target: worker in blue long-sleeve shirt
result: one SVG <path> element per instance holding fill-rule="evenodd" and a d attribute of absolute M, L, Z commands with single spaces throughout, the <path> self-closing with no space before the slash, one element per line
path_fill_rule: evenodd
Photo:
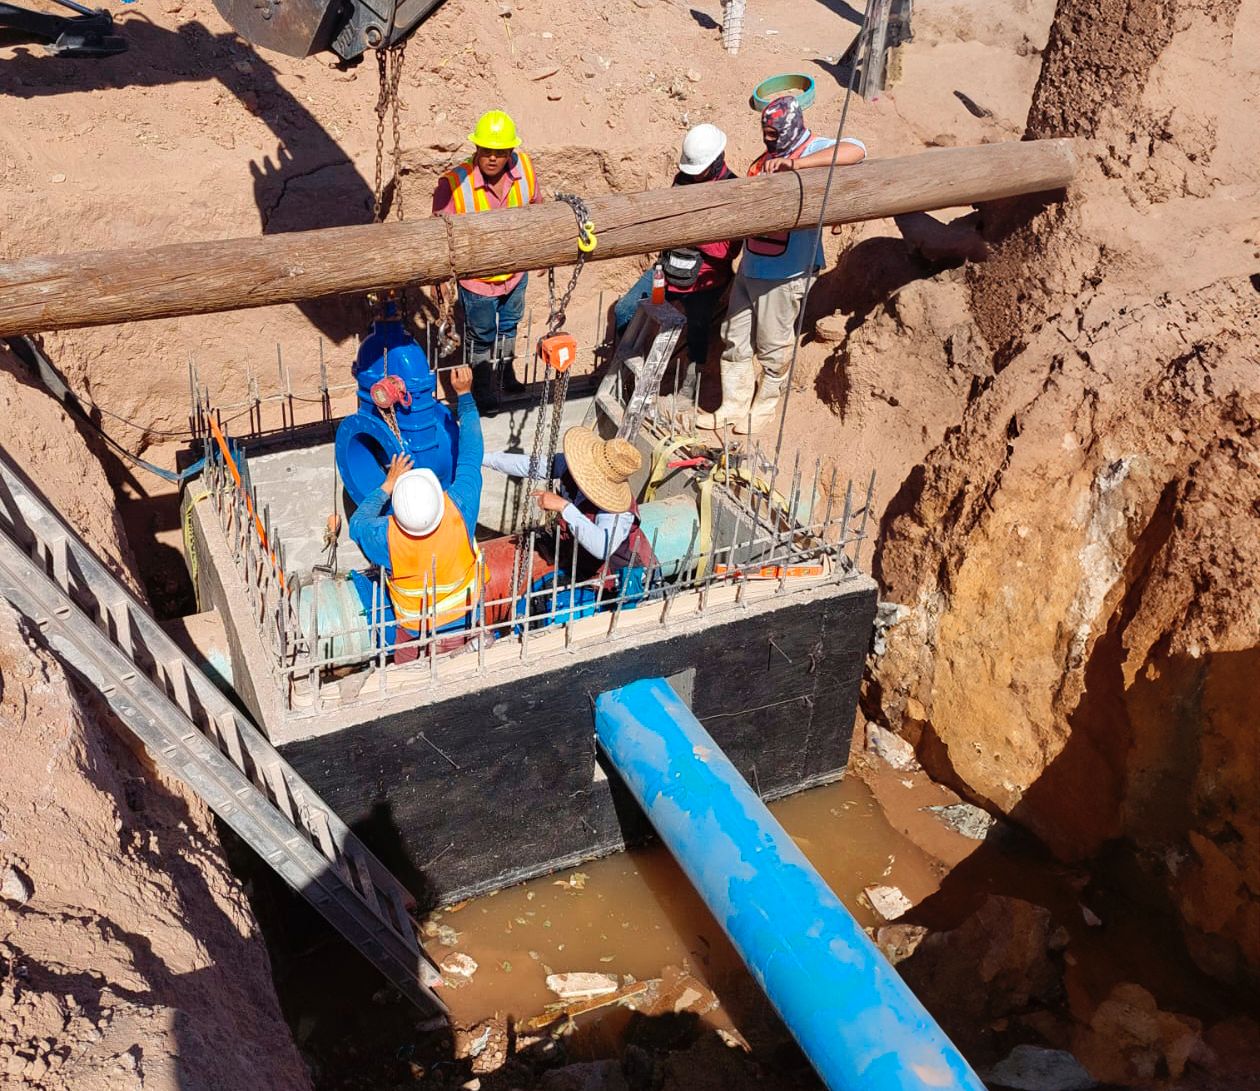
<path fill-rule="evenodd" d="M 484 447 L 480 419 L 472 393 L 473 370 L 464 367 L 453 370 L 450 384 L 457 395 L 458 453 L 453 483 L 445 493 L 432 470 L 414 469 L 409 455 L 394 455 L 382 486 L 366 496 L 350 520 L 349 534 L 369 561 L 381 567 L 400 631 L 399 643 L 425 633 L 467 627 L 485 591 L 485 564 L 475 536 L 482 486 L 481 465 Z M 397 660 L 415 657 L 400 651 Z M 392 514 L 382 514 L 392 501 Z"/>

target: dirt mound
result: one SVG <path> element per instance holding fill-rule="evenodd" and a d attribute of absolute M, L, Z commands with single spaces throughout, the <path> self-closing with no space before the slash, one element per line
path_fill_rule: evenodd
<path fill-rule="evenodd" d="M 168 0 L 116 12 L 129 52 L 95 61 L 58 61 L 25 46 L 0 45 L 0 173 L 7 197 L 0 258 L 272 233 L 370 222 L 376 157 L 376 70 L 372 61 L 342 72 L 320 58 L 298 60 L 253 50 L 229 29 L 208 0 Z M 698 121 L 715 121 L 727 130 L 729 163 L 741 171 L 760 149 L 756 119 L 748 104 L 753 85 L 778 71 L 808 71 L 819 83 L 809 122 L 821 133 L 834 130 L 844 92 L 837 63 L 856 30 L 854 8 L 791 0 L 749 11 L 742 52 L 733 59 L 720 47 L 718 0 L 621 0 L 590 6 L 531 0 L 500 4 L 448 0 L 411 40 L 401 88 L 402 197 L 407 217 L 426 216 L 437 172 L 467 152 L 466 135 L 478 112 L 496 105 L 510 109 L 537 164 L 543 190 L 594 193 L 668 185 L 682 134 Z M 239 405 L 254 381 L 264 394 L 284 387 L 279 362 L 299 391 L 318 385 L 321 351 L 334 379 L 344 378 L 368 315 L 361 299 L 353 298 L 49 335 L 48 351 L 78 392 L 115 413 L 106 423 L 122 442 L 137 451 L 186 429 L 189 361 L 219 407 Z M 1026 107 L 1039 60 L 1026 39 L 1044 40 L 1051 1 L 1037 0 L 996 21 L 973 0 L 959 0 L 925 21 L 901 84 L 877 103 L 854 102 L 847 124 L 880 156 L 906 154 L 930 140 L 974 143 L 1011 136 Z M 578 290 L 569 320 L 585 342 L 595 335 L 599 293 L 624 290 L 639 264 L 628 260 L 591 265 Z M 998 116 L 974 118 L 951 91 L 967 89 Z M 545 307 L 544 277 L 535 276 L 529 305 Z M 977 90 L 977 72 L 1001 72 Z M 386 175 L 393 135 L 385 126 Z"/>
<path fill-rule="evenodd" d="M 975 797 L 1022 820 L 1064 857 L 1083 859 L 1113 837 L 1130 837 L 1161 862 L 1199 964 L 1232 981 L 1260 970 L 1260 811 L 1243 785 L 1260 777 L 1255 696 L 1241 681 L 1260 655 L 1260 586 L 1255 577 L 1260 454 L 1260 318 L 1254 276 L 1254 203 L 1260 192 L 1260 169 L 1234 149 L 1256 138 L 1257 123 L 1240 109 L 1260 41 L 1257 5 L 1233 3 L 1138 4 L 1067 0 L 1060 4 L 1030 117 L 1030 135 L 1082 134 L 1087 168 L 1065 203 L 1042 210 L 1026 201 L 984 210 L 982 222 L 995 257 L 968 275 L 975 338 L 991 355 L 994 375 L 976 377 L 958 425 L 905 482 L 889 509 L 877 567 L 891 597 L 913 607 L 874 673 L 867 708 L 917 741 L 925 764 Z"/>
<path fill-rule="evenodd" d="M 107 721 L 108 712 L 91 704 L 8 606 L 0 600 L 0 874 L 0 1025 L 0 1083 L 58 1088 L 213 1088 L 261 1083 L 301 1089 L 308 1080 L 275 1002 L 267 957 L 239 883 L 227 869 L 208 811 L 175 784 L 165 783 L 119 742 Z M 96 456 L 55 401 L 33 383 L 21 362 L 0 353 L 0 417 L 21 426 L 5 428 L 5 454 L 134 590 L 133 561 L 122 540 L 113 492 Z"/>
<path fill-rule="evenodd" d="M 188 800 L 176 786 L 163 784 L 88 710 L 57 664 L 4 603 L 0 608 L 0 762 L 6 771 L 0 786 L 0 1017 L 10 1027 L 0 1047 L 0 1070 L 48 1088 L 198 1088 L 264 1086 L 305 1087 L 308 1079 L 276 1005 L 265 951 L 238 883 L 228 871 L 204 808 Z"/>

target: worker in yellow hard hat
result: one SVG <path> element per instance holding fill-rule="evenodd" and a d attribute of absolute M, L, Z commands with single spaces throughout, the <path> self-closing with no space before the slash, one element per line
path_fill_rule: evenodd
<path fill-rule="evenodd" d="M 433 215 L 460 215 L 521 206 L 541 200 L 531 159 L 522 149 L 513 118 L 499 109 L 482 114 L 468 139 L 474 146 L 473 155 L 440 178 L 433 197 Z M 491 417 L 498 409 L 500 391 L 519 394 L 524 388 L 513 372 L 517 328 L 523 315 L 527 274 L 519 273 L 479 278 L 466 278 L 459 281 L 459 296 L 464 318 L 466 361 L 474 367 L 474 397 L 482 414 Z"/>

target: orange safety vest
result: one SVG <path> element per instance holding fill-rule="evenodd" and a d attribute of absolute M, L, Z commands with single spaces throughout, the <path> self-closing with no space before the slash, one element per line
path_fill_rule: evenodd
<path fill-rule="evenodd" d="M 791 232 L 783 231 L 749 238 L 745 244 L 750 252 L 760 256 L 776 257 L 785 253 L 788 247 Z M 811 141 L 805 140 L 795 149 L 783 157 L 766 151 L 754 161 L 748 172 L 750 178 L 761 174 L 766 161 L 771 158 L 799 159 Z"/>
<path fill-rule="evenodd" d="M 430 629 L 434 631 L 465 616 L 480 600 L 485 584 L 484 564 L 481 551 L 471 543 L 463 517 L 455 506 L 448 502 L 438 527 L 431 534 L 421 537 L 408 535 L 391 516 L 388 526 L 390 569 L 386 581 L 398 625 L 414 633 Z"/>
<path fill-rule="evenodd" d="M 491 209 L 484 187 L 474 184 L 475 161 L 470 158 L 445 175 L 452 197 L 453 209 L 456 214 L 463 215 L 469 212 L 483 212 Z M 518 149 L 515 152 L 515 159 L 520 168 L 521 177 L 515 179 L 508 193 L 506 207 L 522 207 L 529 204 L 536 196 L 536 180 L 532 161 L 526 153 Z M 514 273 L 477 278 L 488 283 L 502 283 L 508 281 Z"/>

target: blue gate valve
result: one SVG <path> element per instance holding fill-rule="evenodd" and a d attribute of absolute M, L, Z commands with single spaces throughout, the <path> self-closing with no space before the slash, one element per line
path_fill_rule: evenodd
<path fill-rule="evenodd" d="M 337 467 L 349 497 L 356 505 L 382 484 L 391 456 L 402 453 L 410 455 L 416 467 L 431 469 L 445 489 L 452 483 L 459 428 L 448 407 L 436 398 L 436 379 L 424 350 L 407 331 L 399 317 L 397 305 L 391 300 L 360 346 L 352 372 L 357 381 L 357 411 L 341 421 L 336 434 L 335 453 Z M 397 426 L 397 436 L 387 422 L 386 414 L 392 414 Z M 381 390 L 390 390 L 392 397 L 381 398 Z M 374 400 L 374 395 L 386 404 L 384 408 Z"/>

